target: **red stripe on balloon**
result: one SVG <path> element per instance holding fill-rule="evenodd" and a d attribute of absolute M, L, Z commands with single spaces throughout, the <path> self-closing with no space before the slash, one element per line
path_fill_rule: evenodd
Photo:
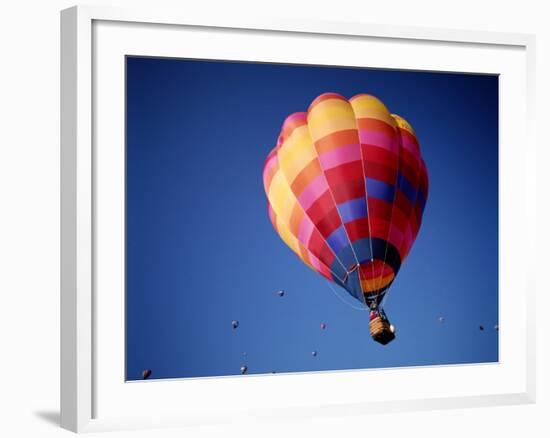
<path fill-rule="evenodd" d="M 340 227 L 341 223 L 341 220 L 337 209 L 335 207 L 327 213 L 318 221 L 315 224 L 320 233 L 326 238 L 330 236 L 336 229 Z"/>
<path fill-rule="evenodd" d="M 379 146 L 366 145 L 362 144 L 362 155 L 364 160 L 370 163 L 383 165 L 397 171 L 396 158 L 395 154 L 385 149 L 378 147 Z"/>
<path fill-rule="evenodd" d="M 326 169 L 325 173 L 329 186 L 341 184 L 349 181 L 353 181 L 358 179 L 362 179 L 363 175 L 362 162 L 359 160 L 348 163 L 343 164 L 327 170 Z"/>
<path fill-rule="evenodd" d="M 345 182 L 331 187 L 331 191 L 335 201 L 338 204 L 340 204 L 356 198 L 365 197 L 365 184 L 363 179 L 361 175 L 361 178 L 350 181 Z"/>
<path fill-rule="evenodd" d="M 360 130 L 368 131 L 371 132 L 375 131 L 380 132 L 386 134 L 389 138 L 394 138 L 395 134 L 395 128 L 385 122 L 378 119 L 370 118 L 361 118 L 356 120 L 357 126 Z"/>
<path fill-rule="evenodd" d="M 365 160 L 363 163 L 365 177 L 375 179 L 383 182 L 389 185 L 394 186 L 396 182 L 397 172 L 395 168 L 372 162 Z"/>
<path fill-rule="evenodd" d="M 319 155 L 333 150 L 337 148 L 341 145 L 354 144 L 358 142 L 358 136 L 356 130 L 343 130 L 341 131 L 333 132 L 315 142 L 315 147 Z"/>
<path fill-rule="evenodd" d="M 312 110 L 315 106 L 324 101 L 332 99 L 347 101 L 344 97 L 339 94 L 328 92 L 330 93 L 326 93 L 322 94 L 315 99 L 313 101 L 310 105 L 308 111 L 308 112 Z"/>
<path fill-rule="evenodd" d="M 370 235 L 369 222 L 369 218 L 361 218 L 356 220 L 348 222 L 345 225 L 346 230 L 351 241 L 352 242 L 369 237 Z"/>
<path fill-rule="evenodd" d="M 306 212 L 314 224 L 318 223 L 323 217 L 326 214 L 335 208 L 333 200 L 329 190 L 320 197 L 308 208 Z"/>

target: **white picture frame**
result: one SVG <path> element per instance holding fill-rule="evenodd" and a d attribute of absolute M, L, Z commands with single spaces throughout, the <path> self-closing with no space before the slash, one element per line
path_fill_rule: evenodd
<path fill-rule="evenodd" d="M 242 421 L 320 415 L 364 414 L 371 412 L 530 403 L 535 401 L 535 270 L 517 256 L 524 251 L 535 252 L 535 146 L 533 131 L 535 38 L 531 35 L 496 33 L 380 25 L 250 17 L 239 14 L 223 17 L 194 15 L 192 11 L 133 10 L 79 5 L 61 12 L 61 426 L 74 432 L 197 424 L 211 424 L 230 419 Z M 354 45 L 369 47 L 371 58 L 353 65 L 390 68 L 491 73 L 500 75 L 500 225 L 500 359 L 498 364 L 489 364 L 297 374 L 133 382 L 124 382 L 124 309 L 122 219 L 123 169 L 124 76 L 121 72 L 125 55 L 161 56 L 311 63 L 349 64 L 345 49 Z M 291 41 L 298 47 L 295 52 L 284 51 Z M 193 37 L 193 49 L 182 43 Z M 351 391 L 366 385 L 373 391 Z M 390 57 L 380 47 L 390 48 Z M 505 124 L 512 116 L 517 123 Z"/>

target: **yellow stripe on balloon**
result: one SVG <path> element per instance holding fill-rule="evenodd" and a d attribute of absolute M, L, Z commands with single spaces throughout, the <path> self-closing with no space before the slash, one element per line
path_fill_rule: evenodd
<path fill-rule="evenodd" d="M 280 168 L 273 177 L 269 189 L 268 198 L 271 205 L 278 218 L 286 223 L 289 223 L 293 208 L 296 202 L 296 197 L 294 196 L 282 170 Z"/>
<path fill-rule="evenodd" d="M 321 102 L 312 107 L 308 113 L 308 124 L 312 139 L 315 142 L 332 133 L 352 129 L 356 129 L 356 120 L 354 112 L 348 101 L 337 99 L 329 99 Z"/>
<path fill-rule="evenodd" d="M 277 229 L 279 234 L 281 238 L 298 256 L 302 261 L 312 269 L 315 270 L 311 264 L 309 260 L 302 255 L 307 253 L 296 237 L 293 235 L 287 225 L 277 217 Z"/>
<path fill-rule="evenodd" d="M 278 151 L 279 166 L 283 171 L 288 181 L 292 184 L 297 175 L 301 172 L 306 165 L 316 158 L 317 154 L 312 141 L 307 124 L 294 130 L 290 137 L 285 140 Z"/>
<path fill-rule="evenodd" d="M 370 95 L 363 94 L 355 97 L 350 100 L 351 105 L 357 119 L 368 118 L 378 119 L 387 123 L 391 126 L 395 126 L 395 121 L 391 116 L 387 108 L 380 100 L 375 97 Z"/>
<path fill-rule="evenodd" d="M 301 216 L 294 210 L 297 208 L 301 209 L 294 194 L 291 189 L 281 168 L 280 167 L 273 177 L 269 188 L 268 199 L 276 219 L 276 229 L 281 238 L 311 269 L 316 270 L 311 264 L 309 260 L 304 258 L 303 254 L 309 253 L 302 246 L 301 242 L 298 239 L 292 232 L 290 226 L 293 220 L 297 220 Z M 300 224 L 294 224 L 295 228 Z"/>
<path fill-rule="evenodd" d="M 309 109 L 308 116 L 308 124 L 310 117 L 315 119 L 321 121 L 334 117 L 339 118 L 354 117 L 354 114 L 347 100 L 341 99 L 327 99 L 317 103 Z"/>
<path fill-rule="evenodd" d="M 286 223 L 277 217 L 277 228 L 282 239 L 293 251 L 299 254 L 300 249 L 299 248 L 298 242 L 294 235 L 290 231 Z"/>

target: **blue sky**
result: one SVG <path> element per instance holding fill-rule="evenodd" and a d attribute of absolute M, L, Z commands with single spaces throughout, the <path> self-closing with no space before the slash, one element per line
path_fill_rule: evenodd
<path fill-rule="evenodd" d="M 497 76 L 365 69 L 203 61 L 131 57 L 127 59 L 127 264 L 126 275 L 127 379 L 140 379 L 144 369 L 153 370 L 150 379 L 240 374 L 240 366 L 247 365 L 249 374 L 489 362 L 498 361 L 498 293 L 498 80 Z M 280 239 L 271 226 L 261 178 L 265 157 L 275 144 L 283 119 L 292 112 L 307 110 L 311 101 L 323 92 L 337 92 L 349 98 L 361 92 L 377 95 L 392 112 L 407 118 L 416 131 L 430 176 L 430 192 L 419 237 L 392 287 L 385 309 L 397 329 L 397 339 L 383 347 L 370 339 L 367 312 L 356 309 L 358 303 L 305 266 Z M 239 320 L 239 328 L 232 329 L 232 320 Z M 285 290 L 283 298 L 275 292 Z"/>

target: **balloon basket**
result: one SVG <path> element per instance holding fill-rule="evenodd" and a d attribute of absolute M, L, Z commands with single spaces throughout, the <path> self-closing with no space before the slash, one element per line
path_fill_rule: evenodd
<path fill-rule="evenodd" d="M 385 345 L 392 341 L 395 337 L 395 333 L 391 330 L 391 326 L 389 321 L 382 319 L 379 315 L 371 320 L 369 325 L 370 327 L 371 336 L 373 340 L 383 345 Z"/>

